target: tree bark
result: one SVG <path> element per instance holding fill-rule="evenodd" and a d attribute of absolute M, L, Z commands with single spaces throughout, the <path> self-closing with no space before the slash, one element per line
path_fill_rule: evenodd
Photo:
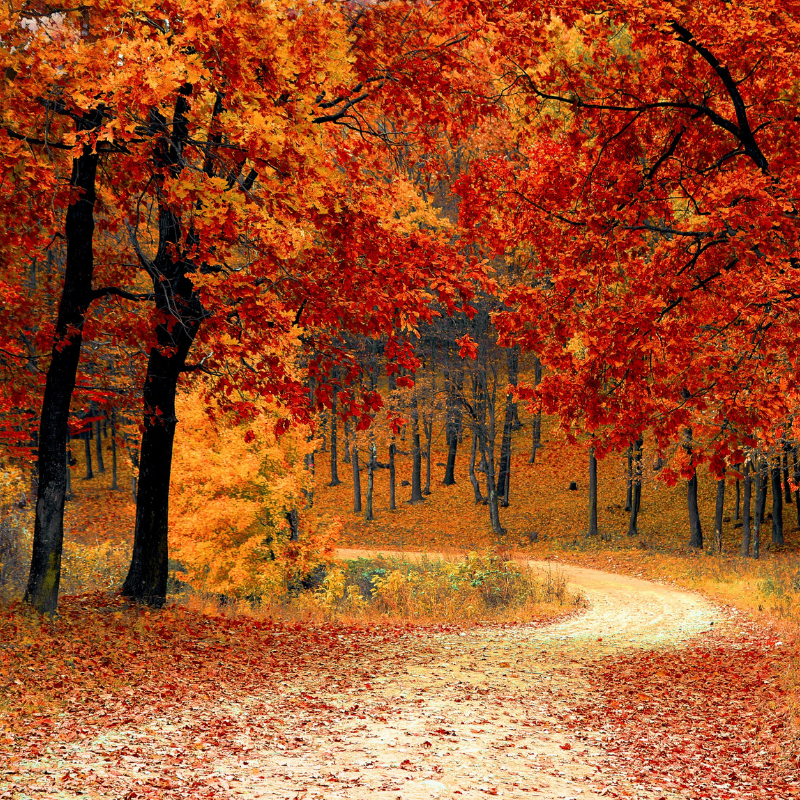
<path fill-rule="evenodd" d="M 168 526 L 169 490 L 174 439 L 177 421 L 175 407 L 178 381 L 205 313 L 188 274 L 195 266 L 175 255 L 181 252 L 181 221 L 165 203 L 159 207 L 158 249 L 155 258 L 146 266 L 152 278 L 156 308 L 161 312 L 162 320 L 156 327 L 156 344 L 150 351 L 143 391 L 143 429 L 140 456 L 135 530 L 131 564 L 122 588 L 123 595 L 143 604 L 159 607 L 166 601 L 168 569 Z M 188 101 L 182 96 L 177 100 L 171 136 L 164 133 L 157 144 L 156 167 L 169 167 L 172 176 L 180 173 L 182 145 L 188 134 Z"/>
<path fill-rule="evenodd" d="M 361 513 L 362 509 L 361 487 L 358 454 L 358 449 L 354 440 L 352 447 L 352 453 L 351 458 L 353 474 L 353 496 L 354 494 L 353 509 L 354 513 Z"/>
<path fill-rule="evenodd" d="M 481 492 L 480 485 L 476 475 L 475 464 L 477 455 L 478 441 L 477 424 L 473 424 L 473 428 L 471 450 L 468 471 L 469 478 L 473 488 L 475 503 L 479 504 L 486 502 Z"/>
<path fill-rule="evenodd" d="M 84 146 L 80 157 L 73 160 L 70 185 L 75 194 L 65 217 L 66 259 L 63 290 L 61 295 L 50 362 L 46 376 L 40 419 L 38 445 L 38 467 L 39 479 L 36 504 L 31 564 L 24 601 L 41 613 L 53 614 L 57 607 L 63 543 L 63 518 L 67 489 L 66 457 L 69 408 L 76 381 L 86 312 L 90 303 L 94 263 L 93 256 L 94 212 L 96 197 L 96 177 L 99 155 L 89 146 Z M 97 128 L 102 120 L 102 109 L 84 115 L 77 125 L 79 132 Z"/>
<path fill-rule="evenodd" d="M 412 473 L 411 486 L 412 492 L 410 503 L 415 504 L 423 501 L 421 482 L 421 448 L 419 424 L 419 416 L 418 405 L 416 395 L 414 395 L 411 402 L 412 440 Z"/>
<path fill-rule="evenodd" d="M 687 483 L 687 500 L 690 528 L 690 540 L 689 545 L 694 548 L 703 549 L 703 538 L 702 527 L 699 513 L 697 493 L 698 489 L 698 481 L 696 471 Z M 691 461 L 692 448 L 691 444 L 692 436 L 692 428 L 687 428 L 685 434 L 686 438 L 683 447 L 690 456 Z"/>
<path fill-rule="evenodd" d="M 459 440 L 459 431 L 461 427 L 462 415 L 460 396 L 463 389 L 463 370 L 457 372 L 455 384 L 451 372 L 448 380 L 447 403 L 447 440 L 448 452 L 445 475 L 443 483 L 448 486 L 455 484 L 454 471 Z"/>
<path fill-rule="evenodd" d="M 374 484 L 374 474 L 376 458 L 375 445 L 375 441 L 370 442 L 368 465 L 368 472 L 367 493 L 365 517 L 366 521 L 371 521 L 374 519 L 373 508 Z"/>
<path fill-rule="evenodd" d="M 102 425 L 101 420 L 97 419 L 94 424 L 95 443 L 97 470 L 98 473 L 105 473 L 102 444 Z M 98 413 L 96 408 L 94 414 Z"/>
<path fill-rule="evenodd" d="M 774 461 L 771 471 L 771 483 L 773 499 L 772 510 L 773 515 L 772 536 L 772 544 L 778 547 L 784 547 L 783 504 L 784 497 L 783 493 L 781 461 L 779 456 Z"/>
<path fill-rule="evenodd" d="M 631 446 L 629 446 L 626 452 L 627 465 L 626 468 L 626 496 L 625 511 L 630 512 L 632 508 L 633 473 L 633 455 Z"/>
<path fill-rule="evenodd" d="M 390 510 L 396 510 L 396 467 L 395 463 L 396 445 L 393 441 L 389 447 L 389 491 L 390 495 L 389 500 L 389 506 Z"/>
<path fill-rule="evenodd" d="M 531 428 L 532 438 L 531 454 L 529 460 L 529 464 L 535 464 L 538 451 L 542 446 L 541 441 L 541 427 L 542 415 L 540 409 L 533 417 Z M 542 366 L 538 356 L 534 356 L 534 385 L 538 386 L 542 378 Z"/>
<path fill-rule="evenodd" d="M 111 415 L 111 442 L 112 464 L 112 475 L 111 490 L 118 490 L 118 473 L 117 450 L 115 416 L 115 412 L 112 408 Z"/>
<path fill-rule="evenodd" d="M 741 489 L 740 480 L 737 476 L 735 483 L 735 498 L 734 521 L 737 522 L 741 519 L 741 515 L 740 511 L 741 507 Z"/>
<path fill-rule="evenodd" d="M 345 444 L 343 460 L 344 463 L 350 463 L 351 459 L 350 452 L 350 428 L 351 428 L 349 420 L 345 418 L 344 424 Z"/>
<path fill-rule="evenodd" d="M 641 502 L 642 480 L 642 448 L 643 440 L 639 437 L 629 451 L 631 460 L 630 487 L 630 511 L 628 536 L 639 536 L 638 523 L 638 516 Z"/>
<path fill-rule="evenodd" d="M 589 450 L 589 526 L 587 532 L 587 537 L 593 537 L 598 535 L 598 502 L 597 479 L 597 462 L 594 447 Z"/>
<path fill-rule="evenodd" d="M 434 416 L 433 411 L 429 414 L 423 413 L 422 417 L 423 427 L 426 439 L 425 457 L 426 459 L 426 476 L 425 485 L 422 491 L 423 496 L 427 496 L 431 494 L 431 461 L 432 439 Z"/>
<path fill-rule="evenodd" d="M 336 391 L 334 390 L 330 415 L 330 469 L 331 475 L 330 486 L 337 486 L 341 484 L 338 474 L 338 452 L 337 429 L 337 400 Z"/>
<path fill-rule="evenodd" d="M 725 479 L 724 475 L 718 480 L 717 485 L 715 516 L 715 546 L 717 554 L 722 554 L 722 531 L 724 510 L 725 488 Z"/>
<path fill-rule="evenodd" d="M 750 557 L 751 533 L 751 504 L 752 486 L 751 467 L 749 461 L 744 464 L 743 473 L 743 484 L 742 533 L 740 552 L 741 557 Z"/>
<path fill-rule="evenodd" d="M 756 465 L 755 492 L 756 497 L 755 506 L 755 514 L 753 540 L 753 558 L 757 560 L 760 556 L 760 531 L 763 520 L 766 495 L 764 490 L 766 486 L 766 476 L 758 459 Z"/>

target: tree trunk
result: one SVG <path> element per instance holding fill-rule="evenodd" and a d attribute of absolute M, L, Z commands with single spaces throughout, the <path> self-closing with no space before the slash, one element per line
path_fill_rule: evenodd
<path fill-rule="evenodd" d="M 86 429 L 82 435 L 84 443 L 85 457 L 85 470 L 86 468 L 85 480 L 90 480 L 94 478 L 94 474 L 92 466 L 92 456 L 90 438 L 90 429 Z"/>
<path fill-rule="evenodd" d="M 396 468 L 395 464 L 396 446 L 394 442 L 392 442 L 389 447 L 389 491 L 390 495 L 389 502 L 389 506 L 390 510 L 396 510 Z"/>
<path fill-rule="evenodd" d="M 68 417 L 80 356 L 85 315 L 92 298 L 94 211 L 96 199 L 96 176 L 99 154 L 86 145 L 80 157 L 73 160 L 70 184 L 75 193 L 74 201 L 68 207 L 65 219 L 66 259 L 63 290 L 61 295 L 50 362 L 46 374 L 38 437 L 38 469 L 39 479 L 36 504 L 31 564 L 24 601 L 41 613 L 54 613 L 57 607 L 63 540 L 63 518 L 67 487 L 66 461 Z M 99 109 L 86 115 L 77 125 L 79 131 L 92 130 L 100 125 L 103 111 Z"/>
<path fill-rule="evenodd" d="M 541 441 L 541 425 L 542 415 L 540 409 L 533 417 L 531 428 L 532 436 L 532 441 L 531 454 L 529 460 L 529 464 L 535 464 L 538 451 L 542 446 Z M 534 356 L 534 385 L 538 386 L 542 378 L 542 366 L 538 356 Z"/>
<path fill-rule="evenodd" d="M 295 542 L 299 540 L 299 515 L 296 508 L 292 508 L 291 510 L 286 512 L 285 515 L 286 520 L 289 527 L 290 535 L 289 540 Z"/>
<path fill-rule="evenodd" d="M 774 461 L 771 471 L 771 480 L 773 500 L 772 511 L 773 515 L 772 538 L 772 544 L 778 547 L 784 547 L 783 504 L 784 497 L 783 494 L 781 461 L 779 456 Z"/>
<path fill-rule="evenodd" d="M 345 443 L 344 454 L 343 459 L 344 463 L 350 463 L 351 459 L 350 452 L 350 423 L 348 419 L 345 419 L 344 424 Z"/>
<path fill-rule="evenodd" d="M 434 417 L 433 413 L 427 414 L 423 413 L 422 418 L 424 431 L 426 439 L 425 458 L 426 456 L 426 476 L 425 485 L 422 491 L 423 496 L 427 496 L 431 494 L 431 459 L 432 437 Z"/>
<path fill-rule="evenodd" d="M 766 476 L 758 459 L 756 465 L 755 492 L 756 497 L 753 542 L 753 558 L 757 560 L 760 556 L 760 530 L 763 522 L 766 494 L 764 490 L 766 485 Z"/>
<path fill-rule="evenodd" d="M 362 509 L 361 487 L 358 454 L 358 449 L 354 440 L 352 447 L 352 456 L 351 456 L 353 475 L 353 493 L 354 497 L 353 504 L 353 509 L 354 513 L 361 513 Z"/>
<path fill-rule="evenodd" d="M 626 452 L 627 465 L 626 470 L 626 496 L 625 511 L 630 512 L 632 508 L 633 471 L 633 455 L 631 446 L 629 446 Z"/>
<path fill-rule="evenodd" d="M 174 256 L 181 251 L 181 221 L 171 208 L 163 203 L 159 209 L 158 229 L 159 237 L 158 250 L 153 262 L 145 265 L 152 278 L 156 308 L 161 312 L 162 320 L 156 327 L 156 344 L 150 351 L 143 391 L 143 429 L 140 456 L 135 530 L 131 564 L 122 589 L 123 595 L 140 603 L 160 607 L 166 600 L 168 569 L 168 525 L 169 491 L 174 438 L 177 421 L 175 407 L 178 381 L 205 313 L 188 274 L 195 266 Z M 163 133 L 156 148 L 156 167 L 169 167 L 174 176 L 180 171 L 182 146 L 189 132 L 186 117 L 188 102 L 182 94 L 177 100 L 171 132 L 163 121 Z"/>
<path fill-rule="evenodd" d="M 512 395 L 508 394 L 506 398 L 505 414 L 501 444 L 501 451 L 497 482 L 497 494 L 503 508 L 509 506 L 510 492 L 510 480 L 512 445 L 512 432 L 514 421 L 516 417 L 516 405 L 512 399 Z"/>
<path fill-rule="evenodd" d="M 112 475 L 111 490 L 118 490 L 118 473 L 117 450 L 115 418 L 115 412 L 112 408 L 111 417 L 111 441 L 112 463 Z"/>
<path fill-rule="evenodd" d="M 412 473 L 411 486 L 412 492 L 410 503 L 415 504 L 422 502 L 423 500 L 421 485 L 421 448 L 419 424 L 419 416 L 417 399 L 414 395 L 411 404 L 412 438 Z"/>
<path fill-rule="evenodd" d="M 370 442 L 368 465 L 368 479 L 365 518 L 367 522 L 374 520 L 373 507 L 374 485 L 374 474 L 376 458 L 375 445 L 375 441 Z"/>
<path fill-rule="evenodd" d="M 485 502 L 481 492 L 480 485 L 476 475 L 475 466 L 477 452 L 478 442 L 477 425 L 473 425 L 472 441 L 468 472 L 471 483 L 473 487 L 475 503 L 480 504 Z"/>
<path fill-rule="evenodd" d="M 698 482 L 696 471 L 687 483 L 687 500 L 690 528 L 690 540 L 689 545 L 694 548 L 703 549 L 703 535 L 697 500 Z M 685 432 L 686 438 L 683 447 L 690 457 L 691 464 L 692 447 L 691 443 L 692 437 L 692 428 L 687 428 Z"/>
<path fill-rule="evenodd" d="M 735 480 L 735 498 L 734 521 L 737 522 L 740 520 L 741 516 L 740 510 L 741 508 L 741 490 L 740 479 L 737 477 Z"/>
<path fill-rule="evenodd" d="M 337 400 L 336 391 L 334 391 L 332 401 L 332 406 L 330 414 L 330 469 L 331 475 L 330 486 L 337 486 L 341 484 L 338 474 L 338 452 L 337 429 Z"/>
<path fill-rule="evenodd" d="M 743 485 L 742 534 L 740 553 L 742 557 L 750 557 L 751 531 L 751 504 L 752 486 L 751 467 L 749 461 L 744 464 L 743 473 Z"/>
<path fill-rule="evenodd" d="M 72 492 L 72 474 L 71 469 L 75 462 L 72 456 L 71 449 L 68 444 L 66 452 L 66 478 L 65 501 L 69 501 L 73 499 L 74 496 Z"/>
<path fill-rule="evenodd" d="M 628 536 L 639 536 L 638 523 L 638 516 L 641 502 L 642 480 L 642 451 L 643 439 L 638 438 L 629 452 L 631 457 L 630 496 L 630 511 Z"/>
<path fill-rule="evenodd" d="M 785 444 L 782 456 L 783 464 L 783 486 L 785 494 L 784 496 L 784 500 L 787 505 L 792 504 L 792 495 L 789 477 L 789 463 L 788 452 L 789 448 L 788 444 Z"/>
<path fill-rule="evenodd" d="M 448 381 L 447 404 L 447 428 L 446 426 L 448 452 L 445 475 L 443 483 L 448 486 L 455 484 L 454 471 L 459 440 L 459 431 L 461 427 L 462 414 L 460 396 L 463 389 L 463 369 L 457 373 L 455 384 L 451 374 Z"/>
<path fill-rule="evenodd" d="M 725 479 L 724 475 L 718 480 L 717 485 L 715 516 L 715 530 L 714 534 L 715 540 L 715 546 L 717 554 L 722 554 L 722 532 L 724 508 L 725 488 Z"/>
<path fill-rule="evenodd" d="M 95 443 L 97 470 L 98 473 L 105 473 L 105 468 L 103 456 L 102 441 L 102 421 L 98 419 L 94 422 L 95 434 Z M 95 414 L 99 413 L 95 408 Z"/>
<path fill-rule="evenodd" d="M 594 447 L 589 450 L 589 525 L 587 533 L 587 537 L 593 537 L 598 535 L 598 502 L 597 479 L 597 462 Z"/>

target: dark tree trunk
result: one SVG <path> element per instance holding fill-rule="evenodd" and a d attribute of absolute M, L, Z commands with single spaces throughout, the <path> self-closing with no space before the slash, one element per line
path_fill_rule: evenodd
<path fill-rule="evenodd" d="M 755 493 L 756 497 L 753 542 L 753 558 L 757 560 L 760 556 L 760 531 L 764 516 L 764 509 L 766 501 L 766 473 L 757 459 L 756 464 Z"/>
<path fill-rule="evenodd" d="M 343 460 L 344 463 L 350 463 L 351 459 L 350 452 L 350 428 L 351 428 L 349 420 L 345 418 L 344 424 L 345 444 Z"/>
<path fill-rule="evenodd" d="M 94 474 L 92 466 L 92 458 L 90 438 L 90 429 L 86 429 L 82 435 L 82 438 L 84 442 L 85 458 L 85 468 L 86 472 L 84 480 L 90 480 L 94 478 Z"/>
<path fill-rule="evenodd" d="M 432 438 L 434 417 L 433 413 L 427 414 L 423 413 L 422 419 L 423 423 L 423 429 L 425 434 L 426 440 L 425 456 L 426 460 L 426 476 L 425 485 L 421 493 L 426 496 L 431 494 L 431 460 Z"/>
<path fill-rule="evenodd" d="M 541 441 L 541 428 L 542 414 L 540 409 L 533 417 L 531 426 L 532 438 L 531 454 L 529 460 L 529 464 L 535 464 L 538 451 L 542 446 Z M 534 356 L 534 385 L 538 386 L 542 378 L 542 366 L 538 356 Z"/>
<path fill-rule="evenodd" d="M 792 495 L 789 477 L 789 460 L 788 453 L 790 448 L 788 444 L 785 444 L 782 456 L 783 464 L 783 477 L 784 499 L 785 503 L 788 505 L 792 503 Z"/>
<path fill-rule="evenodd" d="M 722 531 L 724 510 L 725 488 L 725 478 L 723 473 L 722 478 L 718 480 L 717 485 L 715 516 L 715 528 L 714 532 L 716 553 L 722 554 Z"/>
<path fill-rule="evenodd" d="M 334 390 L 330 415 L 330 467 L 331 477 L 330 486 L 338 486 L 341 482 L 338 475 L 338 452 L 337 429 L 337 400 L 336 391 Z"/>
<path fill-rule="evenodd" d="M 122 588 L 123 595 L 138 602 L 158 607 L 165 603 L 168 572 L 168 526 L 169 490 L 174 438 L 177 421 L 175 407 L 178 381 L 204 315 L 204 311 L 188 274 L 195 266 L 175 256 L 181 249 L 181 219 L 164 203 L 159 209 L 159 245 L 154 261 L 144 264 L 152 277 L 156 308 L 162 313 L 162 321 L 156 326 L 156 344 L 150 351 L 143 391 L 143 429 L 140 454 L 135 531 L 131 565 Z M 172 176 L 179 174 L 183 144 L 188 134 L 188 124 L 185 116 L 189 102 L 182 96 L 177 100 L 172 132 L 159 117 L 153 117 L 162 127 L 163 134 L 157 142 L 156 167 L 169 167 Z"/>
<path fill-rule="evenodd" d="M 111 416 L 111 442 L 112 464 L 112 475 L 111 490 L 118 490 L 118 473 L 117 450 L 115 418 L 115 411 L 112 409 Z"/>
<path fill-rule="evenodd" d="M 72 490 L 72 468 L 76 462 L 75 461 L 72 456 L 71 448 L 68 445 L 66 452 L 66 480 L 65 501 L 71 501 L 74 497 Z"/>
<path fill-rule="evenodd" d="M 105 473 L 105 468 L 103 456 L 102 441 L 102 421 L 98 419 L 94 422 L 95 443 L 97 470 L 98 473 Z M 95 409 L 95 414 L 98 414 L 97 409 Z"/>
<path fill-rule="evenodd" d="M 643 440 L 639 437 L 632 447 L 632 452 L 629 450 L 631 460 L 630 491 L 630 511 L 628 536 L 639 536 L 638 523 L 638 518 L 641 502 L 642 480 L 642 450 Z"/>
<path fill-rule="evenodd" d="M 67 470 L 66 463 L 68 416 L 79 363 L 85 315 L 92 298 L 94 211 L 96 199 L 96 175 L 99 155 L 86 145 L 80 157 L 73 160 L 70 184 L 75 193 L 74 200 L 67 209 L 65 221 L 66 257 L 63 288 L 60 300 L 50 363 L 46 374 L 38 437 L 38 469 L 39 479 L 36 503 L 31 565 L 24 600 L 41 613 L 54 613 L 57 607 L 63 540 L 63 518 L 67 489 Z M 95 129 L 102 121 L 102 110 L 98 109 L 84 117 L 77 125 L 79 132 Z"/>
<path fill-rule="evenodd" d="M 749 461 L 744 464 L 743 473 L 743 484 L 742 535 L 740 553 L 742 557 L 750 557 L 751 533 L 751 504 L 752 486 L 751 467 Z"/>
<path fill-rule="evenodd" d="M 589 450 L 589 526 L 587 532 L 587 537 L 593 537 L 598 535 L 598 502 L 597 479 L 597 462 L 594 447 Z"/>
<path fill-rule="evenodd" d="M 375 447 L 374 441 L 370 442 L 368 464 L 368 473 L 367 492 L 365 517 L 366 521 L 372 521 L 374 518 L 373 508 L 374 486 L 374 474 L 376 458 Z"/>
<path fill-rule="evenodd" d="M 389 500 L 389 506 L 390 510 L 396 510 L 396 467 L 395 463 L 396 447 L 395 443 L 393 441 L 389 447 L 389 491 L 390 495 Z"/>
<path fill-rule="evenodd" d="M 478 441 L 477 425 L 473 425 L 471 449 L 468 471 L 470 481 L 473 487 L 475 503 L 480 504 L 485 502 L 481 492 L 480 485 L 476 475 L 475 464 L 477 455 Z"/>
<path fill-rule="evenodd" d="M 358 450 L 354 440 L 352 447 L 352 454 L 351 458 L 353 474 L 353 509 L 354 513 L 361 513 L 362 507 L 361 487 L 358 454 Z"/>
<path fill-rule="evenodd" d="M 696 470 L 691 479 L 687 482 L 687 500 L 690 528 L 690 540 L 689 545 L 694 548 L 703 549 L 703 538 L 702 527 L 699 513 L 697 493 L 698 491 L 698 482 Z M 691 464 L 692 444 L 692 428 L 687 428 L 685 433 L 686 439 L 684 444 L 684 448 L 689 455 Z"/>
<path fill-rule="evenodd" d="M 734 521 L 737 522 L 741 519 L 741 490 L 740 479 L 737 477 L 735 481 L 735 498 Z"/>
<path fill-rule="evenodd" d="M 633 457 L 632 448 L 629 446 L 626 452 L 627 465 L 626 468 L 626 496 L 625 511 L 630 512 L 632 508 L 633 475 Z"/>
<path fill-rule="evenodd" d="M 295 542 L 299 540 L 299 515 L 296 508 L 292 508 L 290 511 L 286 512 L 285 517 L 289 527 L 290 535 L 289 540 Z"/>
<path fill-rule="evenodd" d="M 798 459 L 798 452 L 797 448 L 793 448 L 793 461 L 794 483 L 798 487 L 795 491 L 795 504 L 797 513 L 798 527 L 800 531 L 800 462 Z"/>
<path fill-rule="evenodd" d="M 460 398 L 463 387 L 463 370 L 458 372 L 454 384 L 451 372 L 449 376 L 447 394 L 447 418 L 446 437 L 448 452 L 445 475 L 443 483 L 448 486 L 455 484 L 454 472 L 462 418 L 462 412 Z"/>
<path fill-rule="evenodd" d="M 763 525 L 765 519 L 767 495 L 769 483 L 768 472 L 768 465 L 765 459 L 759 467 L 759 471 L 764 473 L 760 485 L 760 511 L 759 522 Z"/>
<path fill-rule="evenodd" d="M 516 418 L 516 406 L 510 394 L 506 397 L 505 413 L 501 445 L 500 462 L 498 470 L 497 487 L 497 494 L 502 507 L 508 507 L 510 496 L 510 483 L 513 423 Z"/>
<path fill-rule="evenodd" d="M 780 457 L 777 457 L 773 465 L 771 471 L 771 480 L 773 500 L 772 509 L 773 516 L 772 537 L 772 544 L 778 547 L 784 547 L 783 504 L 784 495 L 783 497 L 782 475 Z"/>
<path fill-rule="evenodd" d="M 421 482 L 421 448 L 418 405 L 416 396 L 413 396 L 411 404 L 412 438 L 412 471 L 411 488 L 412 492 L 410 503 L 415 504 L 423 501 Z"/>

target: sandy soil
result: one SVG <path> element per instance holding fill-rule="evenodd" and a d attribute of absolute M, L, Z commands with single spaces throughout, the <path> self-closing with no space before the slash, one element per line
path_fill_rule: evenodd
<path fill-rule="evenodd" d="M 560 569 L 589 599 L 586 612 L 549 626 L 496 626 L 449 633 L 433 632 L 406 638 L 378 664 L 363 664 L 365 680 L 344 680 L 330 663 L 294 676 L 268 697 L 227 697 L 210 709 L 187 709 L 181 719 L 152 719 L 109 731 L 69 753 L 62 749 L 51 769 L 78 768 L 100 774 L 114 752 L 114 778 L 139 785 L 158 776 L 147 755 L 157 752 L 187 753 L 171 777 L 188 788 L 185 797 L 202 797 L 201 787 L 213 787 L 215 797 L 306 800 L 325 798 L 408 800 L 435 798 L 582 798 L 627 797 L 649 799 L 678 797 L 657 785 L 634 784 L 615 770 L 604 749 L 605 732 L 588 729 L 572 709 L 592 698 L 588 677 L 594 660 L 633 648 L 673 647 L 725 621 L 723 612 L 701 597 L 647 581 L 572 566 L 536 564 L 543 569 Z M 20 792 L 16 797 L 105 797 L 91 790 L 41 794 Z M 342 551 L 341 557 L 361 555 L 359 551 Z"/>

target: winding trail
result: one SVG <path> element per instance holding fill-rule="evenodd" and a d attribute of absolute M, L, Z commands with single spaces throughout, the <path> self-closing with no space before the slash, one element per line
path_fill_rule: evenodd
<path fill-rule="evenodd" d="M 358 630 L 333 634 L 349 657 L 312 656 L 294 670 L 264 676 L 270 690 L 245 695 L 222 687 L 212 699 L 181 707 L 177 713 L 140 718 L 73 742 L 61 742 L 28 766 L 40 776 L 4 794 L 0 780 L 0 798 L 73 798 L 140 800 L 165 797 L 262 800 L 476 800 L 487 797 L 592 800 L 607 797 L 674 800 L 681 797 L 654 776 L 648 785 L 624 772 L 609 753 L 613 729 L 593 726 L 579 711 L 601 701 L 590 680 L 599 658 L 656 648 L 675 648 L 708 630 L 728 626 L 724 612 L 699 596 L 643 580 L 588 569 L 531 562 L 541 570 L 558 569 L 588 597 L 588 609 L 554 624 L 490 626 L 452 632 L 410 629 L 374 649 L 358 649 Z M 92 777 L 77 790 L 67 787 L 51 792 L 52 778 L 66 771 Z M 369 554 L 362 551 L 339 551 L 343 559 Z"/>

